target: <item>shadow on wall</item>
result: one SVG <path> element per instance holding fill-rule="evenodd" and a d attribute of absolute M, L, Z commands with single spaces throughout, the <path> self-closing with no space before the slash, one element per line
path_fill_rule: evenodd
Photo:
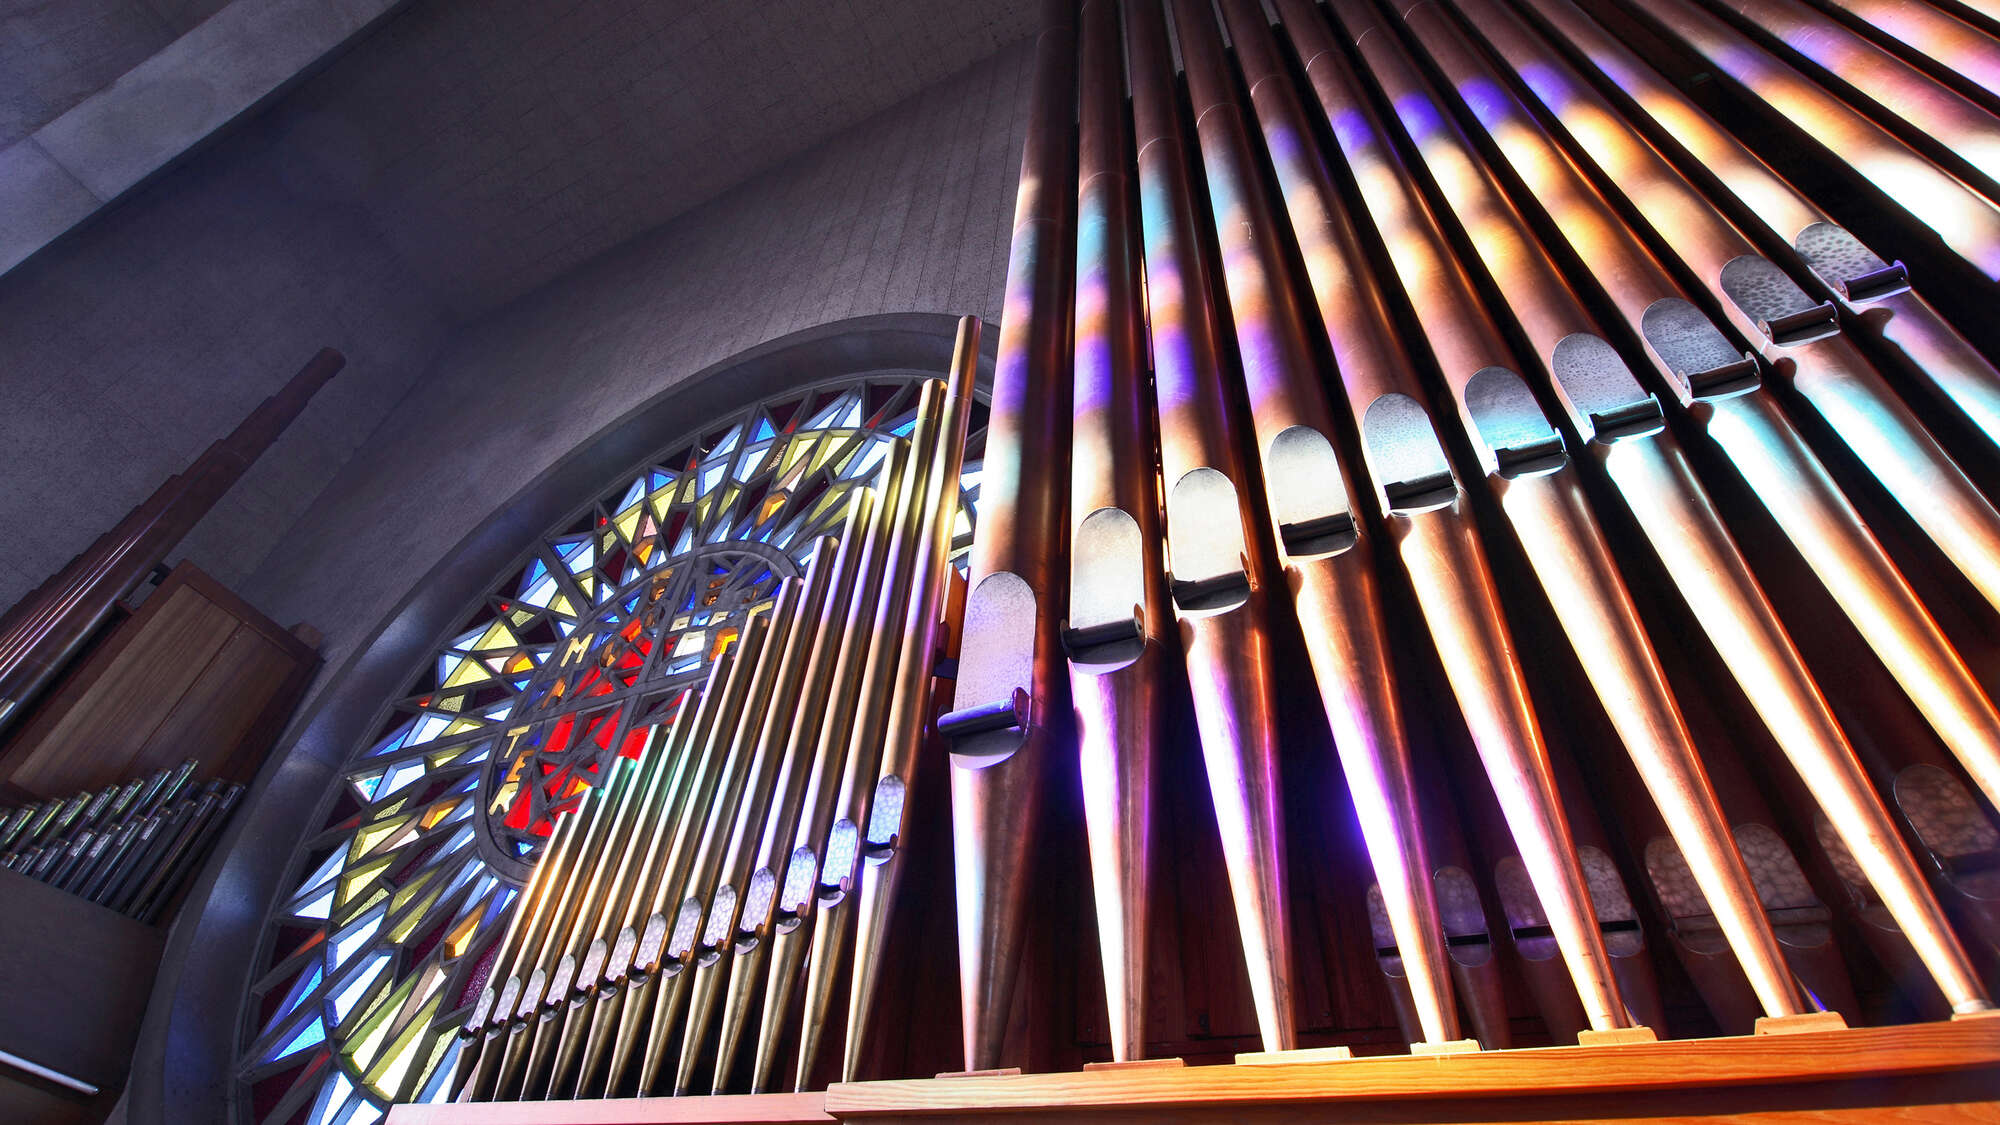
<path fill-rule="evenodd" d="M 711 366 L 601 428 L 510 498 L 444 555 L 330 677 L 281 741 L 217 851 L 225 857 L 197 883 L 169 940 L 134 1058 L 124 1113 L 131 1125 L 208 1125 L 231 1120 L 242 1001 L 254 970 L 265 915 L 327 789 L 392 694 L 443 639 L 460 616 L 547 528 L 696 425 L 793 386 L 881 371 L 946 371 L 957 317 L 939 313 L 905 313 L 854 318 L 789 334 Z M 998 333 L 988 331 L 980 362 L 980 384 L 989 385 Z"/>

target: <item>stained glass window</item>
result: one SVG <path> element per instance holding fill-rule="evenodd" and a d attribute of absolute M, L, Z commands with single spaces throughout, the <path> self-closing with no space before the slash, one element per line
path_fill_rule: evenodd
<path fill-rule="evenodd" d="M 539 543 L 463 617 L 351 759 L 326 803 L 322 829 L 302 846 L 265 930 L 264 972 L 251 988 L 238 1116 L 257 1125 L 361 1125 L 381 1119 L 389 1102 L 441 1100 L 465 1013 L 484 985 L 511 907 L 557 817 L 620 756 L 636 756 L 649 727 L 670 719 L 680 695 L 735 638 L 746 616 L 770 604 L 780 580 L 800 573 L 816 539 L 836 528 L 856 490 L 872 481 L 892 442 L 914 423 L 919 376 L 848 379 L 757 404 L 669 446 Z M 960 560 L 971 542 L 984 411 L 975 412 L 954 554 Z"/>

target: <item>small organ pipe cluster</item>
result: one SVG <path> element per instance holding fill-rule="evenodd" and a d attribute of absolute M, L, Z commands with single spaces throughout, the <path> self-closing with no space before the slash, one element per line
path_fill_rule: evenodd
<path fill-rule="evenodd" d="M 940 662 L 949 658 L 965 601 L 949 558 L 979 349 L 980 321 L 962 320 L 949 380 L 925 384 L 912 432 L 886 455 L 877 484 L 851 506 L 840 533 L 819 541 L 803 577 L 782 582 L 770 612 L 754 615 L 667 724 L 653 728 L 637 759 L 617 758 L 606 780 L 561 818 L 496 951 L 488 981 L 465 1025 L 453 1087 L 459 1100 L 513 1100 L 719 1090 L 747 1051 L 758 1091 L 804 1084 L 817 1058 L 837 990 L 845 983 L 848 1066 L 854 1065 L 881 975 L 915 770 L 934 734 L 933 708 L 950 700 L 933 686 Z M 781 1057 L 783 1030 L 801 1012 L 805 1030 L 792 1057 Z"/>
<path fill-rule="evenodd" d="M 915 428 L 872 490 L 645 745 L 558 822 L 464 1027 L 453 1087 L 460 1101 L 724 1091 L 745 1058 L 753 1092 L 805 1087 L 835 1037 L 845 1078 L 857 1077 L 884 977 L 914 954 L 885 949 L 910 817 L 951 819 L 964 1067 L 1006 1067 L 1053 778 L 1078 779 L 1112 1059 L 1146 1054 L 1155 795 L 1166 754 L 1200 755 L 1263 1055 L 1299 1047 L 1285 819 L 1287 760 L 1330 747 L 1358 814 L 1376 956 L 1413 1051 L 1512 1046 L 1493 917 L 1554 1040 L 1612 1043 L 1654 1038 L 1666 1021 L 1641 919 L 1651 916 L 1723 1030 L 1838 1026 L 1861 1010 L 1833 922 L 1858 931 L 1921 1013 L 1984 1014 L 2000 942 L 2000 731 L 1989 630 L 2000 610 L 2000 377 L 1983 352 L 2000 334 L 1942 313 L 1991 303 L 2000 262 L 2000 19 L 1979 4 L 1795 0 L 1091 0 L 1047 3 L 1034 71 L 968 578 L 947 563 L 980 326 L 964 322 L 950 379 L 927 388 Z M 1883 688 L 1852 699 L 1828 691 L 1807 650 L 1824 635 L 1853 636 Z M 1647 56 L 1696 59 L 1729 82 L 1726 126 Z M 909 803 L 926 758 L 948 767 L 950 810 Z M 1569 707 L 1602 715 L 1603 745 L 1553 735 Z M 1573 699 L 1533 686 L 1542 660 L 1574 663 Z M 1732 732 L 1708 694 L 1736 697 L 1759 731 Z M 1883 216 L 1860 233 L 1841 224 L 1859 197 Z M 1844 895 L 1826 902 L 1806 871 L 1833 872 Z M 1462 737 L 1424 738 L 1440 709 Z"/>
<path fill-rule="evenodd" d="M 0 865 L 148 924 L 156 922 L 212 848 L 244 788 L 239 784 L 219 781 L 195 782 L 191 776 L 197 764 L 192 760 L 104 789 L 0 811 Z"/>

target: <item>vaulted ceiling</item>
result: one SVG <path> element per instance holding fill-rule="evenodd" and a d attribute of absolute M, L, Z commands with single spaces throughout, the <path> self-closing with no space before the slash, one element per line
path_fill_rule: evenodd
<path fill-rule="evenodd" d="M 302 196 L 353 203 L 458 317 L 479 314 L 1032 33 L 1035 6 L 1022 0 L 414 0 L 285 98 L 271 121 L 288 184 Z"/>

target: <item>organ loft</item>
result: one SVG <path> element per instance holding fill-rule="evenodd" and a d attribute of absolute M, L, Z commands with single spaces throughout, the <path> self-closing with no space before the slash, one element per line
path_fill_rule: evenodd
<path fill-rule="evenodd" d="M 2000 1111 L 2000 4 L 1987 0 L 857 0 L 842 5 L 78 0 L 0 19 L 0 474 L 0 1119 L 56 1125 L 423 1125 L 712 1122 L 1980 1122 Z"/>

